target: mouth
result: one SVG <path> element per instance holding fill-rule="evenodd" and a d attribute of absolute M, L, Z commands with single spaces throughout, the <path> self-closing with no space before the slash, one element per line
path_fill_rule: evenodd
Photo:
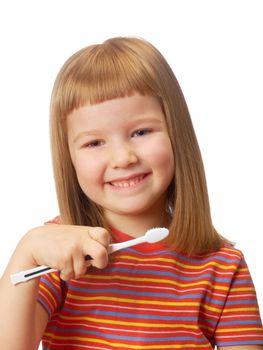
<path fill-rule="evenodd" d="M 149 173 L 145 174 L 142 174 L 134 176 L 132 176 L 124 178 L 117 179 L 109 182 L 107 183 L 116 189 L 125 189 L 134 187 L 141 183 L 149 174 Z"/>

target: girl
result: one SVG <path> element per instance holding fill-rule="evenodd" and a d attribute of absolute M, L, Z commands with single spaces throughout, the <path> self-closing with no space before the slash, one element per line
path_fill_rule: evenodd
<path fill-rule="evenodd" d="M 62 68 L 55 82 L 51 103 L 51 135 L 54 171 L 60 212 L 60 216 L 46 225 L 32 229 L 21 239 L 2 278 L 0 287 L 1 321 L 0 348 L 7 350 L 36 350 L 42 338 L 43 349 L 197 349 L 246 350 L 263 349 L 263 332 L 254 288 L 243 254 L 217 233 L 212 224 L 203 165 L 197 142 L 185 100 L 173 72 L 161 54 L 148 41 L 132 38 L 113 38 L 99 45 L 87 47 L 73 55 Z M 169 237 L 161 243 L 144 244 L 108 255 L 108 243 L 124 241 L 144 234 L 146 230 L 157 226 L 169 227 Z M 58 269 L 61 273 L 52 273 L 15 286 L 10 283 L 10 274 L 42 264 Z M 93 258 L 88 261 L 83 258 L 88 254 Z"/>

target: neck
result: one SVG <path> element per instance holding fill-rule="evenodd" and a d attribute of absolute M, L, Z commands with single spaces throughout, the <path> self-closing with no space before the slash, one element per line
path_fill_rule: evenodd
<path fill-rule="evenodd" d="M 106 218 L 110 226 L 120 231 L 130 235 L 130 236 L 137 237 L 144 235 L 147 230 L 151 228 L 158 227 L 169 227 L 169 221 L 168 216 L 163 213 L 155 213 L 158 215 L 153 215 L 153 213 L 148 214 L 144 213 L 141 215 L 119 215 L 115 214 L 109 215 Z"/>

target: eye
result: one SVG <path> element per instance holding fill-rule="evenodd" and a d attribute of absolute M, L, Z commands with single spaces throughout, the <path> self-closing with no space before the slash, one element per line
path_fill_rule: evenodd
<path fill-rule="evenodd" d="M 104 143 L 104 141 L 102 140 L 93 140 L 88 142 L 84 144 L 83 144 L 82 148 L 96 148 L 103 145 Z"/>
<path fill-rule="evenodd" d="M 135 131 L 132 133 L 132 137 L 137 137 L 144 136 L 152 132 L 152 130 L 148 128 L 143 128 L 145 129 L 139 129 Z"/>

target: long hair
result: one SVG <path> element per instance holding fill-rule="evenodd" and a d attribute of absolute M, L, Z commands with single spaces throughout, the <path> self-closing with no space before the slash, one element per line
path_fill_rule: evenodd
<path fill-rule="evenodd" d="M 185 99 L 174 73 L 161 53 L 147 41 L 137 38 L 130 38 L 116 37 L 108 40 L 101 44 L 89 46 L 77 52 L 67 60 L 61 69 L 55 82 L 52 95 L 50 112 L 51 144 L 54 174 L 61 222 L 67 224 L 97 226 L 106 226 L 101 209 L 84 194 L 78 183 L 75 171 L 70 156 L 68 145 L 66 119 L 71 112 L 87 103 L 94 104 L 111 99 L 129 96 L 136 92 L 145 95 L 151 95 L 158 98 L 164 113 L 173 150 L 175 165 L 175 172 L 173 180 L 167 191 L 167 209 L 171 215 L 170 233 L 167 244 L 178 251 L 191 255 L 217 250 L 223 245 L 223 239 L 214 229 L 211 218 L 207 188 L 202 158 Z"/>

